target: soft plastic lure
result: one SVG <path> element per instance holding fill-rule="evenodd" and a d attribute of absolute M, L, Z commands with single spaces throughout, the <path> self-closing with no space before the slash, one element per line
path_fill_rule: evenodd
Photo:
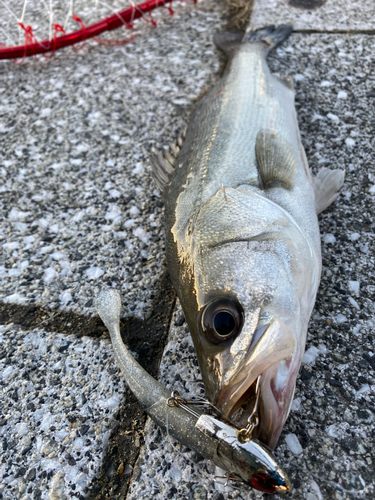
<path fill-rule="evenodd" d="M 195 405 L 193 410 L 188 403 L 176 394 L 171 394 L 169 390 L 150 375 L 137 363 L 122 341 L 119 326 L 120 321 L 121 301 L 119 293 L 114 290 L 107 290 L 100 293 L 97 299 L 97 311 L 110 333 L 116 359 L 122 371 L 128 385 L 140 403 L 151 418 L 164 429 L 168 428 L 168 432 L 181 443 L 195 450 L 206 458 L 211 460 L 219 467 L 226 470 L 247 485 L 264 492 L 275 493 L 284 493 L 290 490 L 290 484 L 286 475 L 278 465 L 269 449 L 258 441 L 240 437 L 238 429 L 214 416 L 202 412 L 202 404 Z"/>

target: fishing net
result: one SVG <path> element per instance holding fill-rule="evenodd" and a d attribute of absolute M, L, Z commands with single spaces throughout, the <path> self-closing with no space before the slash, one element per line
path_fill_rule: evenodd
<path fill-rule="evenodd" d="M 156 28 L 157 24 L 152 14 L 153 10 L 163 8 L 169 15 L 173 15 L 173 5 L 177 0 L 150 0 L 136 4 L 122 0 L 109 0 L 105 2 L 101 0 L 38 0 L 0 0 L 0 59 L 14 59 L 21 63 L 26 57 L 42 54 L 46 57 L 52 57 L 56 51 L 64 47 L 71 46 L 76 50 L 80 50 L 88 39 L 93 39 L 98 43 L 110 46 L 121 45 L 134 40 L 136 33 L 136 21 L 140 20 L 152 24 Z M 183 2 L 196 2 L 196 0 L 178 0 Z M 119 28 L 124 28 L 115 34 L 111 33 Z"/>

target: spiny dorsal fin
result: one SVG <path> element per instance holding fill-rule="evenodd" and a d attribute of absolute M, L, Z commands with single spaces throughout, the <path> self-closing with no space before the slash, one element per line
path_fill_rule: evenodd
<path fill-rule="evenodd" d="M 333 170 L 322 168 L 313 180 L 313 186 L 315 197 L 315 203 L 316 213 L 318 214 L 325 210 L 339 195 L 339 191 L 344 183 L 345 172 L 339 169 Z"/>
<path fill-rule="evenodd" d="M 260 178 L 265 189 L 281 184 L 288 189 L 293 188 L 296 172 L 296 160 L 294 152 L 290 144 L 281 137 L 277 131 L 270 129 L 261 129 L 257 135 L 255 147 L 256 152 L 257 166 Z"/>
<path fill-rule="evenodd" d="M 150 157 L 151 161 L 152 173 L 155 181 L 159 188 L 163 191 L 169 182 L 174 171 L 178 155 L 186 133 L 185 129 L 178 137 L 175 143 L 172 143 L 167 150 L 163 151 L 163 153 L 158 152 L 155 148 L 152 148 Z"/>

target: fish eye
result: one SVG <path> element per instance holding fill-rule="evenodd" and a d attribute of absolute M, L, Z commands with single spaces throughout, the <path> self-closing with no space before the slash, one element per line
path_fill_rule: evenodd
<path fill-rule="evenodd" d="M 242 330 L 244 315 L 243 308 L 237 300 L 230 298 L 216 298 L 205 306 L 202 312 L 201 319 L 201 327 L 207 339 L 216 344 L 220 344 L 237 335 Z"/>

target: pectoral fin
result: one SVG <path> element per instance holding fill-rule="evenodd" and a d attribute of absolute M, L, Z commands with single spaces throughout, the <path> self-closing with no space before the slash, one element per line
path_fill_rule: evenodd
<path fill-rule="evenodd" d="M 297 165 L 296 162 L 295 154 L 290 144 L 283 139 L 277 131 L 270 129 L 261 129 L 258 133 L 255 146 L 258 171 L 264 189 L 281 185 L 290 190 L 294 185 Z"/>
<path fill-rule="evenodd" d="M 313 186 L 315 197 L 315 203 L 316 213 L 318 214 L 325 210 L 338 196 L 344 181 L 345 173 L 344 171 L 339 169 L 333 170 L 322 168 L 313 180 Z"/>

